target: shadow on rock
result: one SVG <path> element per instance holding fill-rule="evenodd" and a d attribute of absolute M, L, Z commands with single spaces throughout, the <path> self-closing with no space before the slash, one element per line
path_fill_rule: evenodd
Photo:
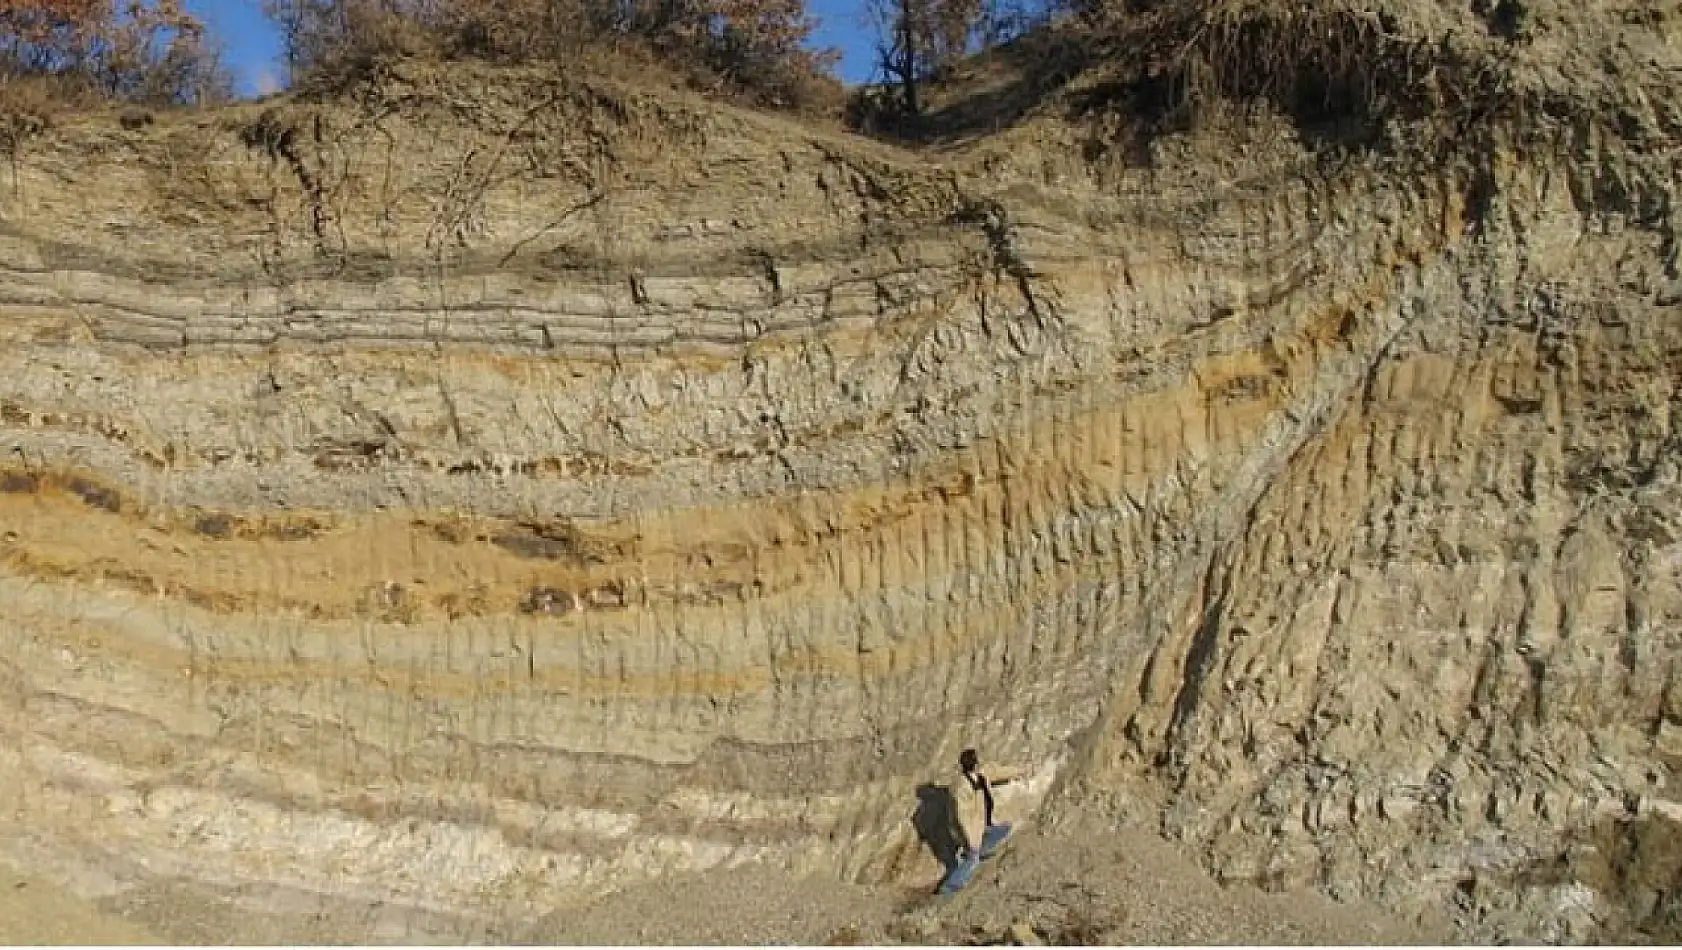
<path fill-rule="evenodd" d="M 921 841 L 941 863 L 948 873 L 958 862 L 958 841 L 954 829 L 954 800 L 950 789 L 944 785 L 925 784 L 917 787 L 918 806 L 911 819 Z"/>

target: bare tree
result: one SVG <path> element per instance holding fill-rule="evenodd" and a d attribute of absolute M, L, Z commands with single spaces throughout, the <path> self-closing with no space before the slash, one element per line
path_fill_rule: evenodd
<path fill-rule="evenodd" d="M 309 38 L 319 31 L 325 4 L 323 0 L 262 0 L 262 11 L 278 28 L 290 83 L 296 81 L 308 59 L 306 48 Z"/>
<path fill-rule="evenodd" d="M 200 22 L 186 12 L 180 0 L 115 3 L 111 0 L 13 0 L 0 6 L 0 80 L 49 78 L 81 87 L 85 91 L 123 100 L 158 104 L 206 101 L 227 95 L 228 82 Z"/>
<path fill-rule="evenodd" d="M 877 29 L 878 70 L 885 80 L 901 89 L 903 111 L 914 116 L 921 112 L 919 87 L 971 49 L 988 7 L 986 0 L 870 0 L 869 11 Z"/>

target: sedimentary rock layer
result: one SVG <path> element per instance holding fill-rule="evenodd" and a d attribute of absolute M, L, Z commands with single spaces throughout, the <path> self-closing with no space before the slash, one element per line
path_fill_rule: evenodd
<path fill-rule="evenodd" d="M 1665 813 L 1677 612 L 1673 409 L 1682 357 L 1668 219 L 1617 229 L 1559 173 L 1466 164 L 1405 176 L 1369 157 L 1179 192 L 1160 177 L 1119 189 L 996 180 L 765 118 L 581 84 L 478 85 L 416 73 L 351 104 L 251 106 L 124 132 L 94 118 L 58 129 L 17 156 L 0 232 L 0 719 L 10 737 L 0 770 L 29 859 L 100 870 L 112 885 L 198 882 L 270 911 L 355 903 L 433 921 L 439 932 L 532 919 L 557 905 L 664 871 L 762 859 L 881 880 L 932 867 L 909 822 L 918 794 L 969 744 L 1035 769 L 1013 806 L 1053 819 L 1115 793 L 1167 803 L 1170 829 L 1200 841 L 1224 874 L 1354 886 L 1401 903 L 1434 901 L 1493 852 L 1472 833 L 1500 828 L 1525 860 L 1554 853 L 1610 803 Z M 1446 881 L 1398 890 L 1394 870 L 1433 866 Z"/>

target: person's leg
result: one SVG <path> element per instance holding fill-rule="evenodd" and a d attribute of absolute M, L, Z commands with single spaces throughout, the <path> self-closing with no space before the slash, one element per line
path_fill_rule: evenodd
<path fill-rule="evenodd" d="M 956 893 L 969 883 L 980 867 L 980 856 L 977 852 L 967 851 L 959 856 L 958 862 L 941 882 L 937 893 L 944 895 Z"/>

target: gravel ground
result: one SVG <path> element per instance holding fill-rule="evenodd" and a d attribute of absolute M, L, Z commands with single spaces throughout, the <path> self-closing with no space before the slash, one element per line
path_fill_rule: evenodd
<path fill-rule="evenodd" d="M 871 888 L 814 878 L 796 878 L 772 868 L 751 866 L 720 872 L 689 875 L 622 891 L 588 907 L 555 913 L 517 937 L 520 943 L 607 944 L 637 943 L 718 945 L 733 944 L 823 943 L 850 927 L 886 927 L 905 896 L 903 889 Z"/>
<path fill-rule="evenodd" d="M 1044 838 L 1026 830 L 962 894 L 943 899 L 932 896 L 933 880 L 896 887 L 866 887 L 813 878 L 798 879 L 761 867 L 670 880 L 621 892 L 586 908 L 552 915 L 521 936 L 521 942 L 585 944 L 647 943 L 666 944 L 888 943 L 943 944 L 1021 942 L 1156 944 L 1436 944 L 1448 936 L 1438 923 L 1399 921 L 1371 906 L 1339 904 L 1317 893 L 1266 893 L 1250 887 L 1221 887 L 1196 867 L 1175 845 L 1141 828 Z"/>

